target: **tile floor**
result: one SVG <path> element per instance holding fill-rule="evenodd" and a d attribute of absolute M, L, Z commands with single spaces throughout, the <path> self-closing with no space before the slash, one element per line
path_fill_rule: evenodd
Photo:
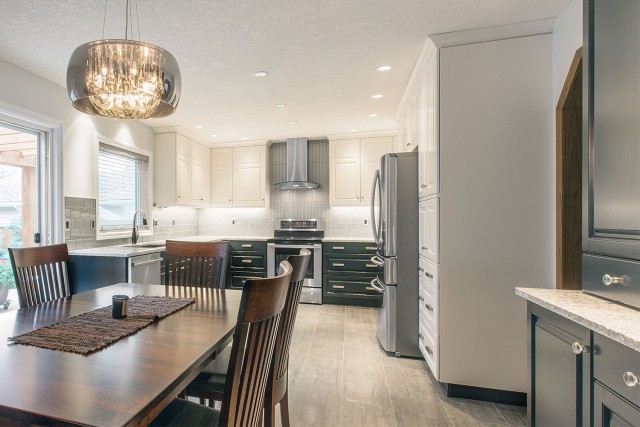
<path fill-rule="evenodd" d="M 398 426 L 526 426 L 526 408 L 464 399 L 446 398 L 438 385 L 436 388 L 419 360 L 390 357 L 379 347 L 376 337 L 376 309 L 327 305 L 319 306 L 300 304 L 290 354 L 290 417 L 292 426 Z"/>

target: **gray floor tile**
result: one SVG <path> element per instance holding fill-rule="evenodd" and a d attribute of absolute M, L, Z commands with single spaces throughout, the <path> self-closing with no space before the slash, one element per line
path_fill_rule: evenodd
<path fill-rule="evenodd" d="M 451 426 L 450 421 L 439 399 L 435 398 L 424 398 L 420 397 L 412 398 L 397 397 L 393 396 L 391 399 L 396 421 L 398 427 L 415 427 L 413 426 L 436 427 Z"/>
<path fill-rule="evenodd" d="M 501 413 L 506 419 L 510 426 L 515 427 L 526 427 L 528 424 L 526 411 L 524 414 L 520 413 L 508 412 L 501 412 Z"/>
<path fill-rule="evenodd" d="M 393 396 L 409 398 L 415 398 L 418 396 L 428 396 L 434 399 L 439 398 L 431 382 L 426 373 L 422 374 L 412 369 L 385 367 L 384 370 L 390 395 Z"/>
<path fill-rule="evenodd" d="M 342 394 L 345 400 L 372 404 L 385 405 L 390 405 L 390 397 L 384 374 L 382 371 L 369 370 L 365 369 L 350 369 L 343 372 Z"/>
<path fill-rule="evenodd" d="M 527 415 L 527 407 L 525 406 L 519 406 L 503 404 L 495 403 L 494 404 L 499 411 L 503 412 L 507 412 L 521 414 Z"/>
<path fill-rule="evenodd" d="M 479 422 L 500 425 L 507 425 L 506 421 L 499 411 L 495 407 L 492 403 L 488 402 L 477 401 L 466 399 L 450 398 L 440 399 L 448 415 L 452 420 L 454 419 L 469 423 Z"/>
<path fill-rule="evenodd" d="M 340 421 L 340 426 L 345 427 L 363 426 L 370 427 L 393 427 L 397 425 L 394 416 L 393 408 L 389 405 L 384 406 L 351 401 L 343 401 L 341 406 Z"/>

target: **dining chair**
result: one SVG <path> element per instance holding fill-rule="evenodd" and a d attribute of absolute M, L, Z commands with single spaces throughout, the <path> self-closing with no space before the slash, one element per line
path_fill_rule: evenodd
<path fill-rule="evenodd" d="M 293 268 L 286 300 L 279 324 L 274 355 L 271 365 L 264 405 L 265 413 L 265 426 L 275 426 L 275 406 L 280 403 L 282 426 L 289 426 L 288 395 L 288 372 L 289 350 L 303 284 L 309 262 L 311 258 L 311 252 L 306 249 L 301 249 L 300 254 L 288 257 L 289 262 Z M 208 400 L 209 406 L 213 406 L 213 401 L 221 401 L 227 375 L 227 366 L 229 362 L 229 351 L 222 351 L 217 358 L 202 371 L 186 389 L 186 395 L 199 398 L 202 405 L 204 400 Z"/>
<path fill-rule="evenodd" d="M 47 246 L 20 248 L 12 248 L 8 249 L 17 288 L 20 308 L 29 307 L 70 295 L 69 269 L 69 256 L 67 243 Z"/>
<path fill-rule="evenodd" d="M 228 259 L 229 245 L 227 241 L 203 242 L 192 242 L 167 240 L 166 244 L 165 263 L 165 285 L 191 286 L 225 289 L 225 282 Z"/>
<path fill-rule="evenodd" d="M 220 411 L 203 405 L 180 398 L 175 398 L 158 416 L 150 425 L 155 426 L 231 426 L 243 426 L 256 427 L 261 424 L 266 387 L 276 340 L 279 322 L 286 299 L 293 267 L 286 260 L 280 264 L 279 275 L 271 278 L 247 279 L 244 284 L 237 321 L 232 340 L 227 376 L 230 380 L 225 383 L 221 407 Z"/>

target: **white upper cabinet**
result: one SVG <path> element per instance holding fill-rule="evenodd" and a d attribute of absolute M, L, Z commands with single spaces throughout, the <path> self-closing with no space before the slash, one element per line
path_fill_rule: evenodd
<path fill-rule="evenodd" d="M 201 206 L 208 205 L 210 201 L 210 157 L 208 148 L 179 133 L 171 132 L 155 135 L 154 201 L 157 206 Z"/>
<path fill-rule="evenodd" d="M 369 205 L 372 182 L 375 171 L 379 166 L 380 156 L 392 151 L 393 143 L 393 137 L 378 137 L 374 138 L 339 140 L 330 141 L 330 204 L 336 206 L 341 205 L 346 206 Z"/>
<path fill-rule="evenodd" d="M 419 197 L 421 198 L 439 194 L 439 162 L 438 149 L 439 145 L 438 122 L 438 53 L 434 52 L 427 63 L 425 77 L 422 87 L 421 93 L 424 101 L 423 104 L 424 109 L 421 115 L 423 122 L 422 130 L 425 135 L 419 142 Z"/>
<path fill-rule="evenodd" d="M 211 149 L 211 162 L 212 166 L 211 181 L 212 204 L 216 206 L 269 207 L 269 194 L 267 182 L 266 146 L 249 146 L 215 149 Z"/>

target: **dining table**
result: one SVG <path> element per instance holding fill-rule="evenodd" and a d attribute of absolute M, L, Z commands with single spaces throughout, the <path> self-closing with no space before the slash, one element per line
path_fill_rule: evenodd
<path fill-rule="evenodd" d="M 229 289 L 225 290 L 178 286 L 150 285 L 120 283 L 30 307 L 0 314 L 0 369 L 0 425 L 18 424 L 116 426 L 147 425 L 162 411 L 231 340 L 238 315 L 242 291 Z M 7 339 L 110 305 L 114 295 L 194 298 L 195 302 L 98 351 L 85 355 L 13 343 Z"/>

